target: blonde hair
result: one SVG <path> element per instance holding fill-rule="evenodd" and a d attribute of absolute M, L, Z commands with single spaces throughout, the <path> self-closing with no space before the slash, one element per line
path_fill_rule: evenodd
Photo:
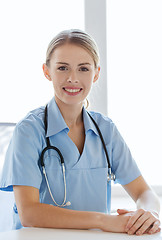
<path fill-rule="evenodd" d="M 82 47 L 89 52 L 92 57 L 94 61 L 95 68 L 97 68 L 99 65 L 99 54 L 97 46 L 94 40 L 90 35 L 83 31 L 78 29 L 69 29 L 71 30 L 66 30 L 61 32 L 55 36 L 49 44 L 48 47 L 46 54 L 46 65 L 49 66 L 52 53 L 53 53 L 56 48 L 67 43 L 70 43 L 78 45 Z"/>

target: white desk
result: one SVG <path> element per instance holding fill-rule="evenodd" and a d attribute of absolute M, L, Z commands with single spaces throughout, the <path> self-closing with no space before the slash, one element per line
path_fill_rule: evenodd
<path fill-rule="evenodd" d="M 0 240 L 84 240 L 121 240 L 151 240 L 162 240 L 162 233 L 152 234 L 154 235 L 150 235 L 144 234 L 146 235 L 138 236 L 132 235 L 130 236 L 126 234 L 120 234 L 103 232 L 98 230 L 72 230 L 58 229 L 28 228 L 24 228 L 24 229 L 5 232 L 0 233 Z"/>

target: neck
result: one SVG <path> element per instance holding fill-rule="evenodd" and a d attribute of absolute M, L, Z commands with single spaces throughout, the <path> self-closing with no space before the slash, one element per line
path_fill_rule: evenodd
<path fill-rule="evenodd" d="M 66 104 L 61 101 L 56 97 L 55 96 L 55 100 L 62 115 L 68 127 L 71 128 L 75 127 L 81 124 L 83 121 L 82 111 L 83 107 L 83 103 L 75 104 Z"/>

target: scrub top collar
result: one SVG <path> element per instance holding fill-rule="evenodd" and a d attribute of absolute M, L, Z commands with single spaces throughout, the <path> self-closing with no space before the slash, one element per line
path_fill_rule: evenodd
<path fill-rule="evenodd" d="M 65 122 L 63 117 L 57 105 L 54 96 L 48 104 L 48 108 L 47 110 L 48 118 L 47 116 L 48 122 L 48 127 L 46 137 L 49 137 L 58 133 L 64 130 L 69 131 L 69 129 L 66 123 Z M 85 109 L 83 105 L 83 122 L 84 120 L 85 133 L 86 133 L 90 130 L 92 130 L 95 134 L 99 136 L 98 132 L 94 124 L 88 115 L 87 111 Z"/>
<path fill-rule="evenodd" d="M 86 133 L 90 130 L 94 132 L 98 137 L 99 135 L 99 134 L 94 124 L 90 118 L 90 117 L 87 112 L 87 111 L 83 105 L 83 119 L 84 123 L 85 133 Z M 94 119 L 96 122 L 96 120 L 92 114 L 92 113 L 89 112 Z"/>

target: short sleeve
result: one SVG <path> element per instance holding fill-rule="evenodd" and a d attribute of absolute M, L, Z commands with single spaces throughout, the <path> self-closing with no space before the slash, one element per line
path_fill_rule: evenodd
<path fill-rule="evenodd" d="M 41 140 L 41 135 L 38 130 L 38 124 L 34 125 L 30 119 L 26 119 L 16 126 L 10 143 L 7 151 L 3 168 L 0 181 L 0 190 L 9 191 L 13 191 L 13 185 L 20 185 L 31 186 L 35 187 L 39 189 L 42 181 L 42 176 L 40 168 L 38 163 L 42 145 Z"/>
<path fill-rule="evenodd" d="M 116 178 L 115 183 L 119 183 L 123 185 L 127 184 L 134 180 L 141 175 L 141 173 L 135 161 L 132 156 L 130 151 L 128 147 L 118 130 L 116 126 L 113 123 L 112 136 L 112 169 L 115 174 Z"/>

